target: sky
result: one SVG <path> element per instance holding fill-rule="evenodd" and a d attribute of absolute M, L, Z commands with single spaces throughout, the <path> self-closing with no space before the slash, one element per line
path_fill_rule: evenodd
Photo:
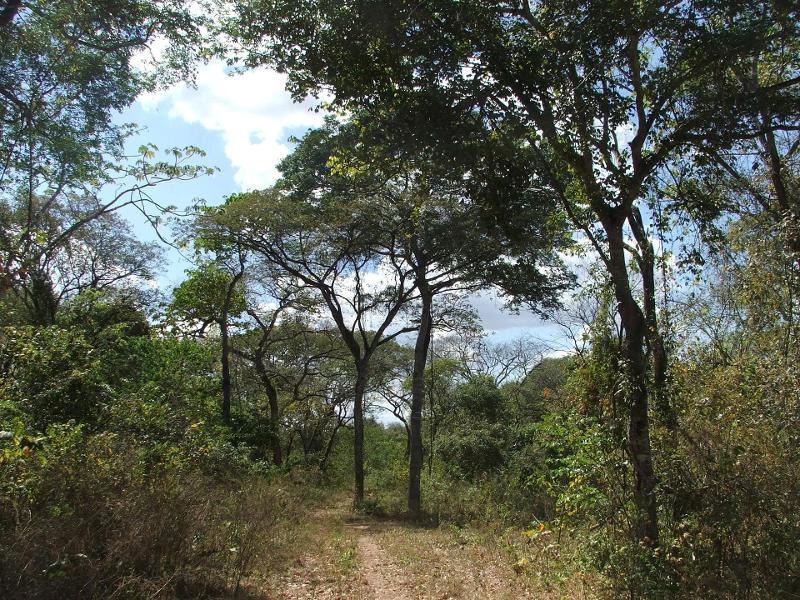
<path fill-rule="evenodd" d="M 295 103 L 285 89 L 286 77 L 265 67 L 230 76 L 221 61 L 213 61 L 200 67 L 194 88 L 181 83 L 168 89 L 144 95 L 119 116 L 119 122 L 135 123 L 143 129 L 130 143 L 131 150 L 145 143 L 153 143 L 162 150 L 173 147 L 198 146 L 207 153 L 203 163 L 218 169 L 216 174 L 187 182 L 171 182 L 158 187 L 152 194 L 158 202 L 183 208 L 200 198 L 213 206 L 232 193 L 264 188 L 275 182 L 278 176 L 277 165 L 291 150 L 290 136 L 300 137 L 308 130 L 323 123 L 324 113 L 315 109 L 314 102 Z M 525 335 L 532 335 L 552 343 L 554 351 L 567 349 L 562 334 L 558 327 L 525 310 L 512 314 L 501 309 L 501 303 L 490 291 L 470 299 L 486 328 L 497 342 Z M 168 249 L 156 280 L 160 288 L 167 292 L 181 281 L 190 264 L 176 250 Z M 138 236 L 147 240 L 156 240 L 155 232 L 133 211 L 124 214 L 131 221 Z"/>

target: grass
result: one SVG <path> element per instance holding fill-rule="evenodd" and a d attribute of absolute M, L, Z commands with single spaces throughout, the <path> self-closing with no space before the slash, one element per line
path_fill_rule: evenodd
<path fill-rule="evenodd" d="M 377 540 L 390 556 L 408 572 L 408 580 L 415 582 L 411 597 L 418 598 L 501 599 L 530 598 L 592 598 L 599 597 L 590 582 L 583 574 L 575 572 L 562 560 L 557 548 L 549 548 L 547 552 L 542 551 L 547 546 L 535 545 L 519 531 L 499 532 L 495 529 L 445 525 L 431 529 L 410 526 L 386 527 L 377 533 Z"/>

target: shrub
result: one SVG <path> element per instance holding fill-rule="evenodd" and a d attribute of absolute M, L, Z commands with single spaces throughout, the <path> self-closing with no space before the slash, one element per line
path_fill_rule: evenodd
<path fill-rule="evenodd" d="M 180 448 L 173 448 L 154 462 L 151 448 L 114 433 L 85 434 L 80 426 L 51 426 L 38 448 L 25 452 L 10 451 L 19 441 L 6 439 L 3 446 L 1 516 L 0 567 L 0 596 L 43 599 L 73 597 L 102 598 L 174 597 L 177 593 L 196 598 L 234 589 L 257 557 L 269 552 L 271 538 L 288 512 L 286 495 L 262 477 L 245 472 L 233 463 L 226 466 L 227 477 L 213 476 L 194 466 Z"/>

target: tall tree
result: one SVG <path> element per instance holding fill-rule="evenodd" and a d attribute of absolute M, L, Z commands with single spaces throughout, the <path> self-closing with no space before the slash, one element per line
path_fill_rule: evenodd
<path fill-rule="evenodd" d="M 2 282 L 4 286 L 0 291 L 0 297 L 6 307 L 4 318 L 8 322 L 31 322 L 39 324 L 52 324 L 65 300 L 72 298 L 86 290 L 104 290 L 114 288 L 135 287 L 142 281 L 152 277 L 160 250 L 155 244 L 142 243 L 134 237 L 127 223 L 116 214 L 108 213 L 90 221 L 70 235 L 66 236 L 58 243 L 53 243 L 60 233 L 64 223 L 56 218 L 41 220 L 35 240 L 27 251 L 27 260 L 18 262 L 16 277 Z M 12 231 L 17 220 L 0 206 L 0 227 L 4 233 Z M 7 246 L 0 241 L 0 249 L 6 250 Z"/>
<path fill-rule="evenodd" d="M 18 187 L 37 187 L 38 179 L 45 179 L 51 186 L 66 185 L 103 175 L 108 151 L 119 150 L 119 141 L 127 129 L 113 124 L 113 114 L 131 104 L 141 91 L 152 88 L 160 80 L 191 75 L 194 54 L 202 40 L 201 29 L 204 18 L 177 0 L 101 0 L 94 2 L 39 0 L 3 1 L 0 22 L 0 95 L 5 99 L 0 109 L 0 166 L 0 186 L 5 191 Z M 147 59 L 151 46 L 158 37 L 170 41 L 161 59 Z"/>
<path fill-rule="evenodd" d="M 285 165 L 287 181 L 294 181 L 305 194 L 320 198 L 332 193 L 351 198 L 369 198 L 373 210 L 359 218 L 382 239 L 395 241 L 394 252 L 413 276 L 419 310 L 413 321 L 417 327 L 411 383 L 409 423 L 409 471 L 408 510 L 413 516 L 421 512 L 421 476 L 423 460 L 422 415 L 425 397 L 424 373 L 434 324 L 434 303 L 439 296 L 454 292 L 464 292 L 495 283 L 537 308 L 553 304 L 569 282 L 554 251 L 564 244 L 557 218 L 552 218 L 549 226 L 528 227 L 522 244 L 488 225 L 477 181 L 488 187 L 488 181 L 466 176 L 471 167 L 480 168 L 481 161 L 491 154 L 516 174 L 503 182 L 493 182 L 492 194 L 514 197 L 519 213 L 529 215 L 525 222 L 540 224 L 553 215 L 553 204 L 533 201 L 527 191 L 531 175 L 521 166 L 527 155 L 520 146 L 496 141 L 490 144 L 478 118 L 473 117 L 457 128 L 462 148 L 458 151 L 467 163 L 440 156 L 430 141 L 422 143 L 415 137 L 436 132 L 453 137 L 454 131 L 432 124 L 404 121 L 396 105 L 384 107 L 379 114 L 364 113 L 343 124 L 329 119 L 325 126 L 306 135 Z M 393 131 L 391 137 L 380 134 L 385 129 Z M 454 149 L 460 145 L 453 139 L 450 143 Z"/>
<path fill-rule="evenodd" d="M 153 160 L 154 147 L 142 147 L 140 158 L 116 174 L 126 181 L 121 188 L 109 194 L 104 186 L 94 187 L 86 182 L 72 182 L 71 189 L 58 185 L 54 187 L 42 180 L 39 188 L 6 195 L 6 189 L 0 189 L 0 295 L 9 295 L 18 299 L 27 309 L 27 319 L 39 324 L 51 324 L 61 301 L 86 288 L 102 288 L 117 282 L 131 281 L 131 276 L 147 276 L 152 270 L 156 251 L 154 246 L 140 243 L 131 236 L 128 226 L 116 212 L 128 205 L 137 208 L 156 226 L 159 218 L 156 212 L 169 209 L 151 201 L 150 189 L 165 182 L 193 179 L 211 172 L 208 168 L 190 163 L 190 159 L 203 154 L 198 148 L 174 149 L 170 160 Z M 105 174 L 110 184 L 115 174 L 109 169 Z"/>
<path fill-rule="evenodd" d="M 476 114 L 451 128 L 435 123 L 436 116 L 409 122 L 403 118 L 402 105 L 387 105 L 377 112 L 365 112 L 342 124 L 329 119 L 326 126 L 307 135 L 288 162 L 287 175 L 299 176 L 306 193 L 318 196 L 331 188 L 345 195 L 365 197 L 381 209 L 363 217 L 372 229 L 396 241 L 396 254 L 412 272 L 418 298 L 409 419 L 409 471 L 408 510 L 413 516 L 421 512 L 421 476 L 423 460 L 422 414 L 425 400 L 425 370 L 434 323 L 434 303 L 442 295 L 473 290 L 495 284 L 534 307 L 552 306 L 570 282 L 555 252 L 566 243 L 553 205 L 529 194 L 530 174 L 522 164 L 528 157 L 521 145 L 491 138 Z M 489 225 L 484 204 L 486 187 L 496 196 L 511 197 L 524 224 L 517 229 L 526 233 L 522 242 Z M 490 155 L 510 174 L 504 181 L 492 180 L 484 163 Z M 444 142 L 459 154 L 461 161 L 439 151 Z M 484 171 L 478 176 L 468 177 L 470 170 Z"/>
<path fill-rule="evenodd" d="M 700 173 L 711 178 L 704 190 L 710 198 L 725 198 L 724 208 L 739 214 L 748 214 L 755 210 L 762 212 L 781 229 L 784 245 L 797 262 L 800 255 L 800 197 L 797 192 L 798 156 L 800 149 L 800 54 L 796 23 L 785 22 L 793 13 L 773 15 L 783 21 L 774 24 L 772 36 L 746 54 L 738 56 L 729 64 L 729 68 L 716 73 L 713 82 L 715 91 L 722 90 L 729 95 L 739 90 L 750 92 L 751 97 L 737 108 L 738 129 L 741 133 L 730 147 L 707 143 L 700 145 L 700 156 L 694 163 Z M 782 93 L 765 94 L 763 90 L 774 90 Z M 722 193 L 714 193 L 721 188 Z"/>
<path fill-rule="evenodd" d="M 292 291 L 289 296 L 276 294 L 277 306 L 270 310 L 248 307 L 247 312 L 254 324 L 252 331 L 245 332 L 237 338 L 233 351 L 252 365 L 267 397 L 269 408 L 270 439 L 273 463 L 280 467 L 286 458 L 282 445 L 282 429 L 287 411 L 294 414 L 303 413 L 307 416 L 299 429 L 310 428 L 313 432 L 308 438 L 318 439 L 346 402 L 341 393 L 336 393 L 330 379 L 350 380 L 337 371 L 336 365 L 347 359 L 346 352 L 334 331 L 313 326 L 307 316 L 322 308 L 304 298 L 300 298 Z M 266 299 L 262 296 L 255 303 L 261 303 Z M 304 450 L 310 449 L 304 443 Z"/>
<path fill-rule="evenodd" d="M 481 0 L 421 4 L 412 1 L 382 2 L 313 2 L 313 8 L 284 0 L 242 2 L 235 32 L 245 44 L 249 63 L 269 62 L 289 74 L 291 90 L 299 97 L 324 89 L 332 90 L 336 103 L 350 107 L 378 106 L 399 96 L 423 94 L 440 98 L 454 110 L 478 110 L 488 123 L 500 123 L 522 131 L 533 154 L 541 188 L 558 197 L 578 231 L 587 239 L 609 272 L 625 337 L 623 346 L 628 414 L 627 448 L 634 474 L 633 496 L 638 511 L 634 532 L 647 543 L 658 540 L 656 482 L 650 440 L 650 401 L 665 405 L 666 352 L 655 304 L 655 254 L 642 201 L 660 169 L 698 144 L 725 145 L 755 132 L 741 128 L 737 119 L 739 106 L 759 102 L 776 106 L 797 81 L 794 77 L 754 88 L 737 85 L 714 87 L 712 76 L 769 46 L 776 36 L 796 37 L 797 11 L 793 3 L 705 1 L 690 4 L 650 0 L 635 5 L 577 0 L 485 2 Z"/>

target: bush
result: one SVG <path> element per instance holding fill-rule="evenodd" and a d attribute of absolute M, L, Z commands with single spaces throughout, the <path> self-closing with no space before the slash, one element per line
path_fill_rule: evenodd
<path fill-rule="evenodd" d="M 151 449 L 114 433 L 85 434 L 80 426 L 51 427 L 37 448 L 19 451 L 12 448 L 31 448 L 16 438 L 4 440 L 1 479 L 5 483 L 0 500 L 2 531 L 0 546 L 0 596 L 19 598 L 108 598 L 175 597 L 200 597 L 235 588 L 256 557 L 270 551 L 270 540 L 288 512 L 286 495 L 264 478 L 228 464 L 225 478 L 207 474 L 176 447 L 154 462 Z"/>
<path fill-rule="evenodd" d="M 784 357 L 774 355 L 767 359 L 745 359 L 735 364 L 709 369 L 703 364 L 686 363 L 675 372 L 678 393 L 687 406 L 681 425 L 678 448 L 673 455 L 664 457 L 663 495 L 667 501 L 664 512 L 669 536 L 665 551 L 672 556 L 672 572 L 686 598 L 701 595 L 711 598 L 757 597 L 770 598 L 791 598 L 800 594 L 800 479 L 800 458 L 797 453 L 800 436 L 800 372 L 797 366 L 800 356 Z"/>
<path fill-rule="evenodd" d="M 7 327 L 0 330 L 0 368 L 3 374 L 0 384 L 0 398 L 6 411 L 5 418 L 13 410 L 19 416 L 23 415 L 36 430 L 43 431 L 49 424 L 65 422 L 71 419 L 86 423 L 96 422 L 102 410 L 112 397 L 112 392 L 103 375 L 102 358 L 80 332 L 53 327 L 42 328 L 26 327 L 11 328 Z"/>

